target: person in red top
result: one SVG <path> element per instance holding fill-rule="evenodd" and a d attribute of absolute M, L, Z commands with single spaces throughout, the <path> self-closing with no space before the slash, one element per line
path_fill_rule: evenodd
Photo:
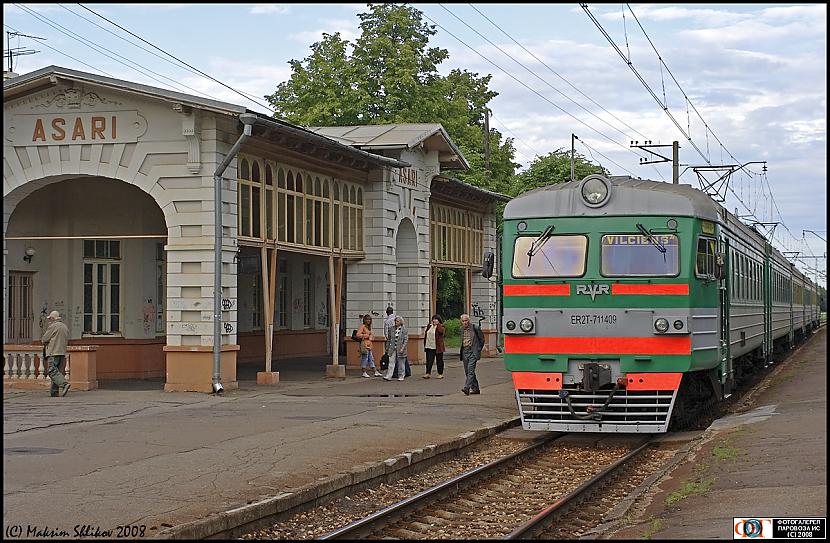
<path fill-rule="evenodd" d="M 443 353 L 445 352 L 444 335 L 445 330 L 441 316 L 436 314 L 432 318 L 431 322 L 426 328 L 424 334 L 424 347 L 427 361 L 426 372 L 423 376 L 424 379 L 430 379 L 433 362 L 437 360 L 437 370 L 439 379 L 443 379 L 444 364 L 443 357 Z"/>

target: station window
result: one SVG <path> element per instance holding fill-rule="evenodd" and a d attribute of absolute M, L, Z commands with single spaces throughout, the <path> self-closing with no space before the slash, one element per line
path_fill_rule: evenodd
<path fill-rule="evenodd" d="M 322 175 L 279 164 L 275 162 L 248 156 L 240 155 L 238 170 L 238 235 L 243 238 L 251 238 L 262 241 L 273 241 L 300 246 L 322 248 L 341 248 L 345 250 L 363 252 L 363 188 L 357 184 L 332 179 Z"/>
<path fill-rule="evenodd" d="M 446 205 L 430 204 L 430 257 L 433 261 L 470 266 L 480 266 L 483 252 L 483 219 L 482 215 L 473 211 L 452 208 Z"/>
<path fill-rule="evenodd" d="M 84 240 L 83 248 L 83 334 L 112 335 L 121 333 L 121 269 L 120 265 L 121 253 L 120 240 Z"/>
<path fill-rule="evenodd" d="M 288 318 L 290 303 L 290 293 L 289 289 L 290 281 L 287 259 L 278 259 L 278 265 L 277 288 L 278 289 L 277 296 L 278 299 L 275 305 L 275 319 L 278 328 L 284 329 L 289 327 Z"/>

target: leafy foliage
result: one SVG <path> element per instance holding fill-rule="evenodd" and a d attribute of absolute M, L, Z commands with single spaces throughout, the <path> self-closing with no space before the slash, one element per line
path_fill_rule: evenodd
<path fill-rule="evenodd" d="M 302 126 L 320 126 L 407 123 L 441 123 L 470 165 L 471 170 L 455 174 L 462 180 L 487 189 L 502 192 L 509 191 L 517 165 L 512 140 L 504 140 L 496 129 L 489 132 L 490 166 L 488 171 L 484 155 L 484 118 L 487 105 L 498 94 L 488 88 L 492 76 L 455 69 L 446 76 L 439 75 L 438 66 L 450 56 L 446 49 L 429 46 L 429 40 L 436 32 L 434 27 L 423 22 L 423 12 L 407 5 L 369 4 L 369 12 L 359 14 L 361 34 L 353 45 L 338 34 L 323 34 L 323 39 L 311 46 L 311 54 L 301 61 L 291 60 L 292 75 L 289 80 L 279 84 L 273 94 L 265 97 L 275 109 L 277 116 Z"/>
<path fill-rule="evenodd" d="M 560 148 L 534 160 L 527 170 L 517 175 L 510 194 L 514 196 L 532 189 L 556 183 L 568 182 L 571 177 L 570 169 L 571 155 L 570 150 L 564 150 Z M 593 164 L 576 152 L 574 159 L 574 180 L 580 180 L 590 174 L 610 175 L 605 168 Z"/>

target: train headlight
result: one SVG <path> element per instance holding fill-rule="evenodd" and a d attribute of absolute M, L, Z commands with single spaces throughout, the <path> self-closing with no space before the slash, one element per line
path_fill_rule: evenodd
<path fill-rule="evenodd" d="M 655 330 L 659 333 L 665 333 L 669 327 L 669 323 L 667 319 L 663 318 L 657 318 L 654 323 Z"/>
<path fill-rule="evenodd" d="M 602 177 L 598 175 L 592 175 L 585 178 L 582 183 L 581 192 L 583 198 L 586 204 L 592 207 L 597 207 L 603 205 L 609 197 L 609 189 L 607 181 Z"/>
<path fill-rule="evenodd" d="M 532 320 L 531 320 L 527 318 L 521 320 L 519 325 L 522 331 L 526 333 L 528 333 L 533 330 L 534 325 Z"/>
<path fill-rule="evenodd" d="M 673 324 L 673 325 L 676 330 L 680 330 L 683 328 L 684 324 L 682 320 L 675 320 Z"/>
<path fill-rule="evenodd" d="M 516 324 L 514 321 L 510 320 L 508 322 L 507 320 L 506 327 L 507 329 L 512 331 L 513 330 L 516 328 Z"/>

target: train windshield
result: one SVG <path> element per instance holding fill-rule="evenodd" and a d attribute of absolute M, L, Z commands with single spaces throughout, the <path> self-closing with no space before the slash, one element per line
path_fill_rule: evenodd
<path fill-rule="evenodd" d="M 613 235 L 603 235 L 601 243 L 601 272 L 603 276 L 676 276 L 679 272 L 679 262 L 678 239 L 675 234 L 652 234 L 648 236 L 637 234 L 615 234 Z M 660 251 L 655 242 L 666 250 Z"/>
<path fill-rule="evenodd" d="M 551 236 L 529 256 L 528 253 L 537 237 L 533 236 L 524 236 L 516 238 L 514 247 L 513 266 L 513 277 L 581 277 L 585 272 L 588 237 L 583 235 L 563 235 L 561 236 Z"/>

